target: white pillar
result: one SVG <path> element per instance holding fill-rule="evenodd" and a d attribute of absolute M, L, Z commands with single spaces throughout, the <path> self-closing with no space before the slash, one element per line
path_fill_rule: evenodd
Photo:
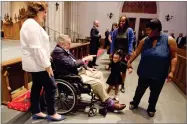
<path fill-rule="evenodd" d="M 135 27 L 136 35 L 136 39 L 138 39 L 139 30 L 140 24 L 140 18 L 138 16 L 136 19 Z"/>
<path fill-rule="evenodd" d="M 59 25 L 59 29 L 60 27 L 59 31 L 60 33 L 64 33 L 64 2 L 60 2 L 59 15 L 59 21 L 60 19 Z"/>
<path fill-rule="evenodd" d="M 0 19 L 3 20 L 3 16 L 1 11 L 0 15 Z M 2 10 L 2 1 L 0 1 L 0 10 Z"/>
<path fill-rule="evenodd" d="M 9 13 L 7 14 L 10 16 L 12 16 L 11 10 L 11 2 L 1 2 L 2 8 L 2 16 L 1 14 L 3 22 L 4 20 L 5 14 Z M 12 17 L 12 18 L 13 18 L 14 17 Z"/>
<path fill-rule="evenodd" d="M 70 2 L 70 23 L 71 21 L 70 25 L 70 29 L 73 30 L 73 26 L 74 28 L 73 23 L 73 2 Z"/>

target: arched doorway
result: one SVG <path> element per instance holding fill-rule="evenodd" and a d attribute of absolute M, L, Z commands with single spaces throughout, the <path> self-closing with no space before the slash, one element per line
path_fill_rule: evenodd
<path fill-rule="evenodd" d="M 130 23 L 131 27 L 136 31 L 136 36 L 137 40 L 140 40 L 140 35 L 142 31 L 145 31 L 145 25 L 147 22 L 149 20 L 153 18 L 158 18 L 158 10 L 159 12 L 158 6 L 158 2 L 154 1 L 126 1 L 121 4 L 120 13 L 119 15 L 124 15 L 124 14 L 128 17 L 130 21 L 132 20 L 132 22 L 131 21 Z M 131 19 L 135 19 L 133 20 Z"/>

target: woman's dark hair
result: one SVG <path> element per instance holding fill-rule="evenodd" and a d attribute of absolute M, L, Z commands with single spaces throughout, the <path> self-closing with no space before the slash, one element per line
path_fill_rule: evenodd
<path fill-rule="evenodd" d="M 123 16 L 120 16 L 118 24 L 119 28 L 118 27 L 119 32 L 125 32 L 126 30 L 129 26 L 129 20 L 126 15 L 121 15 Z M 119 26 L 120 24 L 120 22 L 123 17 L 125 17 L 125 23 L 123 27 L 123 29 Z"/>
<path fill-rule="evenodd" d="M 118 24 L 117 23 L 113 23 L 112 26 L 111 31 L 115 30 L 114 29 L 113 26 L 118 27 Z"/>
<path fill-rule="evenodd" d="M 113 54 L 119 55 L 121 57 L 123 53 L 124 52 L 120 49 L 119 49 Z"/>
<path fill-rule="evenodd" d="M 32 18 L 36 17 L 38 12 L 43 11 L 48 7 L 46 6 L 48 6 L 46 2 L 28 2 L 27 13 L 27 18 Z"/>
<path fill-rule="evenodd" d="M 154 30 L 158 29 L 159 32 L 162 31 L 162 25 L 159 19 L 155 18 L 151 20 L 149 20 L 151 21 L 146 24 L 146 28 L 152 28 L 150 29 Z"/>

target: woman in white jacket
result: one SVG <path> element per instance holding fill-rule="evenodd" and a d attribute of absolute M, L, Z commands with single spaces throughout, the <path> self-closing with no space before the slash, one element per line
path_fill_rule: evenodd
<path fill-rule="evenodd" d="M 65 117 L 56 113 L 54 105 L 55 103 L 55 98 L 56 86 L 50 61 L 50 50 L 49 37 L 48 35 L 42 27 L 41 25 L 44 21 L 47 15 L 47 3 L 45 2 L 28 2 L 28 18 L 23 24 L 20 33 L 21 48 L 22 56 L 22 67 L 26 72 L 30 72 L 32 76 L 31 100 L 31 104 L 32 118 L 35 119 L 43 119 L 47 118 L 53 121 L 59 121 L 65 119 Z M 46 94 L 46 100 L 47 104 L 48 116 L 45 114 L 41 112 L 40 107 L 39 98 L 40 100 L 40 92 L 42 88 L 43 87 L 44 87 Z"/>

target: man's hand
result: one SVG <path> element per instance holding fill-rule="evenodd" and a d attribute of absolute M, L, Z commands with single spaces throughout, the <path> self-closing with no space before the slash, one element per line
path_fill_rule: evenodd
<path fill-rule="evenodd" d="M 170 72 L 168 75 L 166 83 L 167 82 L 171 82 L 173 78 L 173 74 L 174 76 L 173 72 Z"/>
<path fill-rule="evenodd" d="M 86 61 L 92 61 L 94 56 L 95 57 L 97 56 L 95 55 L 90 55 L 85 57 L 81 60 Z"/>
<path fill-rule="evenodd" d="M 101 36 L 101 33 L 99 33 L 97 34 Z"/>
<path fill-rule="evenodd" d="M 51 67 L 51 66 L 47 68 L 46 69 L 46 70 L 49 75 L 49 77 L 50 77 L 54 76 L 53 71 Z"/>

